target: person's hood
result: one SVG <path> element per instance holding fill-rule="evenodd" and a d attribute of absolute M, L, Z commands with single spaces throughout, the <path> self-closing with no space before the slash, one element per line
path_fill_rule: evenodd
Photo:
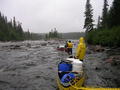
<path fill-rule="evenodd" d="M 84 39 L 85 38 L 81 37 L 80 36 L 79 43 L 84 43 Z"/>

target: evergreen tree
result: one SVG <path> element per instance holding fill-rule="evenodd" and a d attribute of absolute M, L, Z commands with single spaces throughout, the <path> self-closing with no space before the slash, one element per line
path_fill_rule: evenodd
<path fill-rule="evenodd" d="M 13 17 L 13 26 L 16 30 L 16 25 L 17 27 L 15 17 Z"/>
<path fill-rule="evenodd" d="M 24 33 L 25 40 L 29 40 L 33 37 L 31 37 L 31 33 L 29 32 L 29 28 L 27 32 L 24 32 Z"/>
<path fill-rule="evenodd" d="M 104 6 L 102 16 L 102 24 L 101 22 L 102 28 L 107 28 L 107 22 L 108 10 L 108 4 L 107 0 L 104 0 Z"/>
<path fill-rule="evenodd" d="M 109 13 L 108 22 L 109 28 L 116 26 L 120 26 L 120 0 L 114 0 L 113 3 L 112 7 L 110 9 Z"/>
<path fill-rule="evenodd" d="M 100 29 L 101 27 L 101 17 L 99 16 L 98 18 L 97 29 Z"/>
<path fill-rule="evenodd" d="M 0 11 L 0 41 L 16 41 L 27 40 L 31 39 L 34 40 L 32 39 L 36 40 L 37 38 L 37 40 L 42 38 L 41 35 L 34 33 L 30 33 L 28 29 L 28 32 L 24 32 L 22 26 L 20 22 L 16 21 L 15 17 L 12 18 L 14 19 L 12 19 L 9 21 L 8 21 L 6 16 L 2 15 Z"/>
<path fill-rule="evenodd" d="M 45 34 L 45 38 L 48 39 L 48 34 Z"/>
<path fill-rule="evenodd" d="M 24 32 L 20 23 L 18 22 L 17 24 L 15 17 L 12 19 L 14 20 L 8 21 L 6 16 L 2 15 L 0 11 L 0 41 L 11 41 L 16 40 L 14 41 L 23 40 L 25 39 L 24 34 Z"/>
<path fill-rule="evenodd" d="M 52 28 L 48 35 L 50 39 L 51 38 L 59 38 L 59 34 L 57 30 L 56 29 L 55 27 L 53 30 Z"/>
<path fill-rule="evenodd" d="M 120 0 L 114 0 L 112 6 L 108 12 L 108 10 L 107 5 L 108 7 L 107 3 L 107 0 L 104 0 L 104 6 L 102 18 L 102 24 L 101 22 L 102 27 L 103 28 L 97 28 L 101 30 L 94 30 L 90 32 L 86 35 L 87 39 L 87 42 L 91 44 L 97 44 L 105 46 L 112 46 L 116 47 L 117 45 L 119 48 L 120 44 Z M 98 21 L 98 27 L 99 27 L 99 19 Z"/>
<path fill-rule="evenodd" d="M 57 38 L 58 37 L 58 33 L 55 27 L 54 30 L 54 37 Z"/>
<path fill-rule="evenodd" d="M 51 28 L 51 31 L 49 33 L 49 38 L 52 38 L 53 36 L 53 30 Z"/>
<path fill-rule="evenodd" d="M 86 5 L 85 18 L 84 28 L 86 29 L 86 33 L 92 30 L 93 30 L 93 21 L 92 16 L 93 18 L 93 11 L 91 3 L 90 5 L 90 0 L 87 0 Z"/>
<path fill-rule="evenodd" d="M 20 22 L 19 21 L 16 29 L 16 32 L 18 36 L 19 37 L 21 37 L 18 39 L 23 40 L 24 40 L 24 33 Z"/>

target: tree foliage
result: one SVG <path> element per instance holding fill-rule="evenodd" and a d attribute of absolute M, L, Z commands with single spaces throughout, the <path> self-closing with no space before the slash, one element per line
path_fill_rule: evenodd
<path fill-rule="evenodd" d="M 92 31 L 87 34 L 87 42 L 91 44 L 98 44 L 106 46 L 120 46 L 120 0 L 114 0 L 112 5 L 109 11 L 107 11 L 107 0 L 104 0 L 104 6 L 102 18 L 102 22 L 101 25 L 102 23 L 102 28 L 99 28 L 99 27 L 95 30 Z"/>
<path fill-rule="evenodd" d="M 107 0 L 104 0 L 104 4 L 103 8 L 102 17 L 101 27 L 103 28 L 107 28 L 107 24 L 108 14 L 108 4 Z"/>
<path fill-rule="evenodd" d="M 99 15 L 98 19 L 97 28 L 101 29 L 100 28 L 102 27 L 101 22 L 101 17 Z"/>
<path fill-rule="evenodd" d="M 108 15 L 108 27 L 111 28 L 116 26 L 120 26 L 120 0 L 114 0 L 112 7 L 111 7 L 109 12 Z"/>
<path fill-rule="evenodd" d="M 108 30 L 108 29 L 94 30 L 90 32 L 89 33 L 87 36 L 87 42 L 90 44 L 98 45 L 109 46 L 120 46 L 120 26 L 118 27 L 113 27 L 113 28 Z"/>
<path fill-rule="evenodd" d="M 86 32 L 88 32 L 92 30 L 93 30 L 93 21 L 92 16 L 93 18 L 93 11 L 91 3 L 90 5 L 90 0 L 87 0 L 86 5 L 85 18 L 84 27 L 86 30 Z"/>
<path fill-rule="evenodd" d="M 12 19 L 14 20 L 8 21 L 6 16 L 2 15 L 0 11 L 0 41 L 11 41 L 9 40 L 15 41 L 20 40 L 24 40 L 24 33 L 20 22 L 17 23 L 15 17 Z"/>
<path fill-rule="evenodd" d="M 47 34 L 45 35 L 46 39 L 51 39 L 56 38 L 60 38 L 60 35 L 56 29 L 55 27 L 54 30 L 52 28 L 51 31 Z"/>
<path fill-rule="evenodd" d="M 8 21 L 6 16 L 2 15 L 0 11 L 0 41 L 17 41 L 28 40 L 32 39 L 30 40 L 37 39 L 41 39 L 41 36 L 39 34 L 31 33 L 30 33 L 28 29 L 28 32 L 24 32 L 22 26 L 20 22 L 16 21 L 16 19 L 14 16 L 12 21 L 12 19 L 9 21 Z"/>

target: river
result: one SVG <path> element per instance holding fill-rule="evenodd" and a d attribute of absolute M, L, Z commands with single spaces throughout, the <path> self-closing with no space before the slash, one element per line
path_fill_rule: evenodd
<path fill-rule="evenodd" d="M 62 41 L 56 41 L 52 40 L 50 41 L 33 41 L 15 42 L 7 42 L 5 43 L 1 42 L 0 45 L 0 90 L 56 90 L 58 89 L 56 81 L 57 73 L 57 65 L 60 61 L 60 60 L 65 58 L 68 57 L 67 53 L 59 51 L 56 49 L 59 44 L 64 44 L 64 42 Z M 101 76 L 105 76 L 101 73 L 105 72 L 100 67 L 96 67 L 101 65 L 98 64 L 102 63 L 101 59 L 103 60 L 107 55 L 103 53 L 92 53 L 86 55 L 85 64 L 86 74 L 88 74 L 86 81 L 86 85 L 91 86 L 109 86 L 105 84 L 107 83 L 103 77 Z M 75 52 L 75 47 L 73 50 L 74 54 Z M 75 46 L 78 44 L 75 42 L 76 43 Z"/>

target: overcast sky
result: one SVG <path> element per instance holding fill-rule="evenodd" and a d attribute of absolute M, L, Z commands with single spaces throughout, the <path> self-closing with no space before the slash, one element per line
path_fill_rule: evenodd
<path fill-rule="evenodd" d="M 53 28 L 57 28 L 58 32 L 76 32 L 85 31 L 83 30 L 84 20 L 85 19 L 84 16 L 85 6 L 86 0 L 0 0 L 0 10 L 4 15 L 8 17 L 9 21 L 12 17 L 16 16 L 16 20 L 20 21 L 22 24 L 24 31 L 27 31 L 29 27 L 30 32 L 40 33 L 44 33 L 48 32 Z M 94 23 L 98 22 L 97 21 L 98 15 L 102 15 L 101 14 L 103 7 L 103 0 L 91 0 L 91 3 L 94 10 L 94 15 L 93 19 L 96 21 Z M 108 0 L 109 4 L 111 4 L 113 0 Z"/>

